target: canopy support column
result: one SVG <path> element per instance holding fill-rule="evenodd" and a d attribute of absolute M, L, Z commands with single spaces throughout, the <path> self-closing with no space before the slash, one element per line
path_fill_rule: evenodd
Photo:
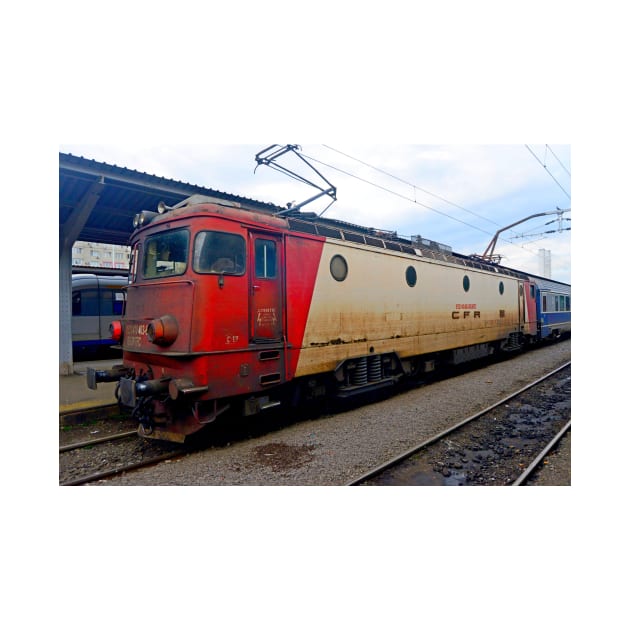
<path fill-rule="evenodd" d="M 104 188 L 104 179 L 102 175 L 90 188 L 81 200 L 66 222 L 60 229 L 59 295 L 59 365 L 60 375 L 70 375 L 74 372 L 72 352 L 72 332 L 71 328 L 72 308 L 72 249 L 73 245 L 88 219 Z"/>

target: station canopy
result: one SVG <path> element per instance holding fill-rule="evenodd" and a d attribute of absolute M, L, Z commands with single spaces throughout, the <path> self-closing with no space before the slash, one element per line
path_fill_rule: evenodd
<path fill-rule="evenodd" d="M 242 203 L 263 211 L 278 211 L 275 205 L 204 187 L 145 173 L 131 169 L 59 152 L 59 210 L 60 232 L 72 222 L 74 211 L 81 207 L 86 196 L 90 195 L 95 185 L 100 183 L 98 198 L 86 222 L 75 240 L 88 242 L 127 245 L 133 230 L 133 217 L 142 210 L 157 211 L 158 202 L 162 201 L 168 206 L 173 206 L 195 193 L 223 200 Z"/>

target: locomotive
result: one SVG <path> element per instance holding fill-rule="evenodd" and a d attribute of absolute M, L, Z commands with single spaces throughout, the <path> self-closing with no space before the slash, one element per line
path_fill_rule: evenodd
<path fill-rule="evenodd" d="M 123 362 L 109 370 L 88 369 L 88 386 L 95 390 L 99 382 L 116 381 L 119 404 L 132 409 L 142 436 L 181 442 L 230 409 L 248 417 L 275 406 L 330 396 L 345 398 L 392 386 L 405 378 L 433 371 L 441 364 L 458 364 L 570 333 L 570 286 L 457 253 L 450 248 L 422 238 L 406 239 L 390 233 L 298 211 L 271 213 L 243 204 L 196 195 L 169 209 L 161 203 L 157 212 L 144 211 L 135 216 L 125 315 L 110 325 L 112 339 L 122 345 Z"/>

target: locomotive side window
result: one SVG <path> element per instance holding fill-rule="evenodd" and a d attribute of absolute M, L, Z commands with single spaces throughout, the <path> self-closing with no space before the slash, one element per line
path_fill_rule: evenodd
<path fill-rule="evenodd" d="M 499 286 L 499 292 L 502 296 L 504 293 L 504 285 L 503 281 L 500 281 Z"/>
<path fill-rule="evenodd" d="M 129 279 L 130 284 L 136 281 L 137 268 L 139 251 L 139 244 L 135 243 L 131 252 L 130 260 Z"/>
<path fill-rule="evenodd" d="M 465 292 L 468 292 L 470 288 L 470 280 L 468 276 L 466 274 L 463 279 L 463 287 Z"/>
<path fill-rule="evenodd" d="M 405 275 L 408 286 L 413 287 L 416 285 L 417 279 L 417 273 L 414 267 L 412 266 L 408 266 L 410 267 L 407 267 Z"/>
<path fill-rule="evenodd" d="M 257 278 L 275 278 L 277 273 L 276 254 L 276 242 L 264 239 L 257 239 L 255 243 L 255 272 Z"/>
<path fill-rule="evenodd" d="M 147 239 L 144 250 L 144 257 L 143 274 L 146 279 L 159 278 L 180 275 L 185 272 L 187 264 L 189 235 L 188 230 L 176 230 L 158 234 Z"/>
<path fill-rule="evenodd" d="M 331 258 L 330 264 L 330 272 L 334 279 L 340 282 L 344 280 L 347 276 L 348 272 L 348 266 L 346 261 L 344 257 L 340 255 L 336 255 Z"/>
<path fill-rule="evenodd" d="M 193 257 L 193 269 L 198 273 L 211 273 L 233 275 L 242 275 L 245 270 L 245 239 L 239 235 L 212 231 L 203 231 L 198 233 L 195 239 Z"/>

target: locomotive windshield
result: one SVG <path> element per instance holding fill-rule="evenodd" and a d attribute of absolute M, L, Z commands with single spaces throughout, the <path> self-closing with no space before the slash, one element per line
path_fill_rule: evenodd
<path fill-rule="evenodd" d="M 159 278 L 183 274 L 186 270 L 188 254 L 189 232 L 185 229 L 181 229 L 162 233 L 148 238 L 145 245 L 143 271 L 144 279 Z"/>
<path fill-rule="evenodd" d="M 197 234 L 194 247 L 193 268 L 197 273 L 213 273 L 233 275 L 242 275 L 245 270 L 245 241 L 243 237 L 234 234 L 211 231 L 202 231 Z"/>

